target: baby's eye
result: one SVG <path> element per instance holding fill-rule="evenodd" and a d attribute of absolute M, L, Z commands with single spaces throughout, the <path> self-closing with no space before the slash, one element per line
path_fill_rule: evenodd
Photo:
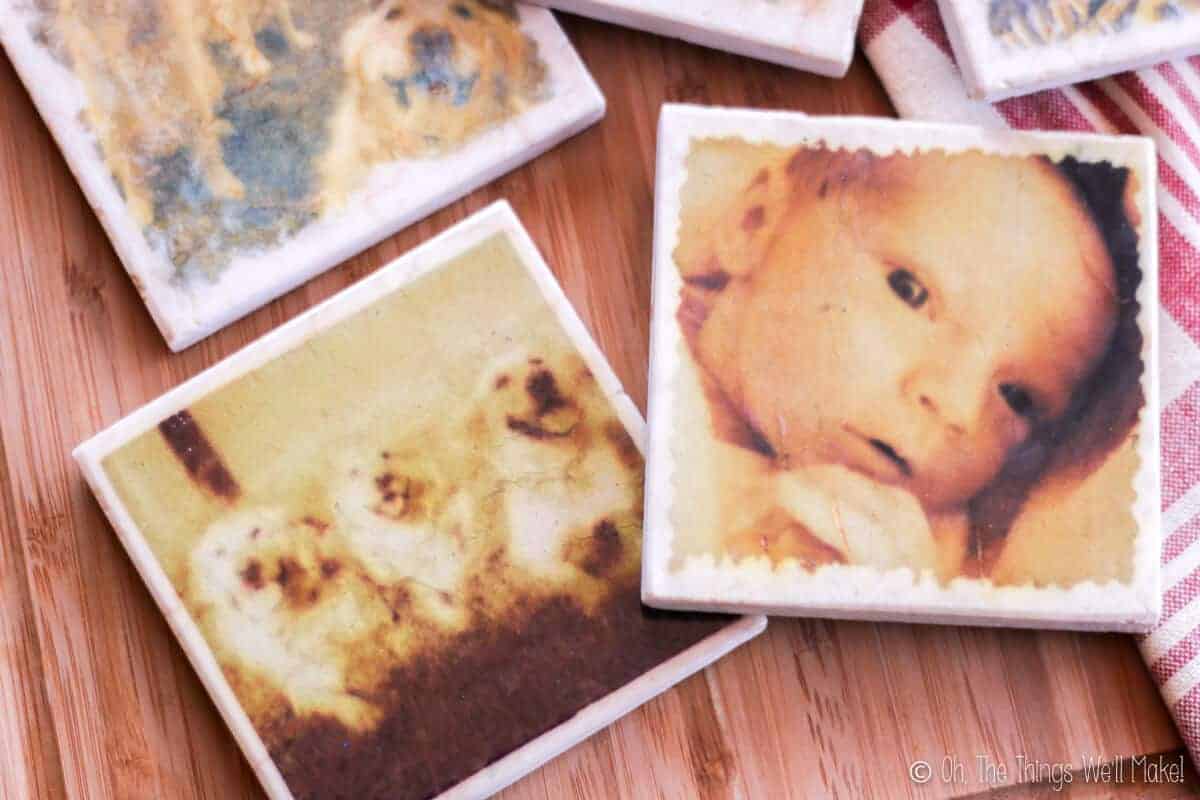
<path fill-rule="evenodd" d="M 906 269 L 900 268 L 892 271 L 887 278 L 889 285 L 898 297 L 914 309 L 919 309 L 926 303 L 929 297 L 929 292 L 914 274 Z"/>
<path fill-rule="evenodd" d="M 1008 383 L 1002 383 L 999 387 L 999 391 L 1005 401 L 1015 414 L 1024 417 L 1033 417 L 1035 412 L 1035 403 L 1030 393 L 1019 385 Z"/>

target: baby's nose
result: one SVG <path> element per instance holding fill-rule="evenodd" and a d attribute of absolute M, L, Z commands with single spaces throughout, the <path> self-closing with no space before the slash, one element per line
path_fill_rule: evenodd
<path fill-rule="evenodd" d="M 970 375 L 970 370 L 947 364 L 937 364 L 914 370 L 908 376 L 905 394 L 912 403 L 916 404 L 920 412 L 944 427 L 954 436 L 965 436 L 976 428 L 986 399 L 983 387 L 984 381 Z"/>

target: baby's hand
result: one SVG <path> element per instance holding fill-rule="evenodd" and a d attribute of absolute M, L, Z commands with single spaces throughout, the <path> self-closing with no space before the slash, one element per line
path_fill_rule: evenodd
<path fill-rule="evenodd" d="M 729 537 L 725 543 L 725 551 L 736 559 L 766 555 L 774 564 L 791 559 L 799 561 L 803 566 L 811 568 L 826 564 L 845 563 L 846 559 L 841 552 L 815 536 L 783 509 L 776 508 L 769 512 L 748 528 Z"/>
<path fill-rule="evenodd" d="M 815 537 L 843 554 L 848 563 L 888 569 L 904 566 L 919 572 L 926 569 L 938 570 L 938 546 L 925 513 L 917 499 L 907 491 L 882 484 L 840 465 L 822 465 L 789 471 L 776 478 L 776 493 L 779 505 Z"/>

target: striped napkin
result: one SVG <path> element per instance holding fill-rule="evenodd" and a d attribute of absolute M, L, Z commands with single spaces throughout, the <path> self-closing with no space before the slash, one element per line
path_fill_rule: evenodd
<path fill-rule="evenodd" d="M 1195 761 L 1200 764 L 1200 56 L 1110 78 L 990 104 L 967 98 L 934 0 L 867 0 L 860 37 L 865 50 L 902 117 L 1028 129 L 1054 129 L 1152 135 L 1159 151 L 1161 354 L 1164 537 L 1163 564 L 1164 613 L 1157 628 L 1139 640 L 1140 649 Z"/>

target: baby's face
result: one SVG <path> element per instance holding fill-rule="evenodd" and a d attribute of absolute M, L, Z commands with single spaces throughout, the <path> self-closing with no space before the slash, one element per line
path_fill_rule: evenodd
<path fill-rule="evenodd" d="M 737 407 L 787 464 L 837 463 L 913 492 L 931 512 L 960 507 L 996 476 L 1012 448 L 1027 438 L 1036 422 L 1057 417 L 1106 349 L 1116 323 L 1116 297 L 1112 266 L 1099 234 L 1065 181 L 1047 164 L 969 154 L 949 158 L 933 155 L 881 163 L 869 186 L 858 182 L 797 203 L 763 263 L 745 280 L 735 281 L 721 295 L 699 336 L 700 357 Z"/>

